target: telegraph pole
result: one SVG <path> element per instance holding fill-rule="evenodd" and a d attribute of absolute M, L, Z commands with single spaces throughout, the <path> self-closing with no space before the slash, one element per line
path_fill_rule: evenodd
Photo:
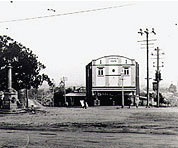
<path fill-rule="evenodd" d="M 146 27 L 146 30 L 143 32 L 141 28 L 140 31 L 138 33 L 142 35 L 145 34 L 146 34 L 146 42 L 147 56 L 147 107 L 149 107 L 149 38 L 148 40 L 149 36 L 149 31 Z M 152 32 L 150 33 L 153 33 L 155 35 L 157 34 L 154 32 L 154 28 L 152 28 Z"/>
<path fill-rule="evenodd" d="M 147 107 L 149 107 L 149 50 L 148 39 L 148 35 L 149 33 L 147 28 L 145 32 L 146 34 L 146 42 L 147 56 Z"/>
<path fill-rule="evenodd" d="M 157 55 L 156 59 L 157 63 L 156 68 L 155 80 L 157 85 L 157 89 L 156 93 L 157 97 L 157 107 L 159 107 L 160 102 L 160 98 L 159 94 L 160 90 L 159 87 L 159 83 L 162 79 L 161 78 L 161 73 L 159 67 L 160 67 L 160 61 L 159 63 L 160 57 L 160 49 L 158 47 L 155 49 L 156 53 L 156 57 Z M 161 66 L 162 68 L 163 66 L 164 65 Z M 164 54 L 163 52 L 162 54 Z"/>
<path fill-rule="evenodd" d="M 161 50 L 157 47 L 156 49 L 157 53 L 157 72 L 156 70 L 157 76 L 157 106 L 159 107 L 160 98 L 159 95 L 159 86 L 160 76 L 159 63 L 159 50 Z"/>
<path fill-rule="evenodd" d="M 121 75 L 122 87 L 122 108 L 124 108 L 124 103 L 125 105 L 124 98 L 124 94 L 123 81 L 124 81 L 123 74 Z"/>

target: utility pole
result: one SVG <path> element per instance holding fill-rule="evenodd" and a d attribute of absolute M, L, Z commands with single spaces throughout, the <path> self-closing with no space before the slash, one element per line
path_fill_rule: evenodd
<path fill-rule="evenodd" d="M 146 27 L 146 30 L 143 32 L 141 28 L 140 31 L 137 33 L 141 34 L 141 36 L 144 34 L 146 34 L 146 42 L 147 56 L 147 107 L 149 107 L 149 38 L 148 40 L 149 36 L 149 31 Z M 157 34 L 154 32 L 154 28 L 152 28 L 152 32 L 150 33 L 153 33 L 155 35 Z"/>
<path fill-rule="evenodd" d="M 125 105 L 124 100 L 124 92 L 123 83 L 124 77 L 123 79 L 123 74 L 121 75 L 122 87 L 122 108 L 124 108 L 124 103 Z"/>
<path fill-rule="evenodd" d="M 159 94 L 160 90 L 159 87 L 159 83 L 162 79 L 161 78 L 161 73 L 159 67 L 160 67 L 160 61 L 159 63 L 160 57 L 160 50 L 158 47 L 155 49 L 156 53 L 156 59 L 157 63 L 156 68 L 155 79 L 157 87 L 156 89 L 157 89 L 156 93 L 157 97 L 157 107 L 159 107 L 160 103 L 160 98 Z M 161 66 L 162 68 L 163 66 L 164 65 Z M 164 54 L 163 52 L 162 54 Z"/>
<path fill-rule="evenodd" d="M 159 95 L 159 82 L 161 78 L 160 77 L 160 73 L 161 75 L 159 68 L 159 50 L 161 50 L 157 47 L 156 49 L 157 53 L 157 72 L 156 70 L 157 78 L 157 106 L 159 107 L 160 98 Z"/>

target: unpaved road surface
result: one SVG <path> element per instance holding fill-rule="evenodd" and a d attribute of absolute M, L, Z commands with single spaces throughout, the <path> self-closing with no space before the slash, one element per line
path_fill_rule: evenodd
<path fill-rule="evenodd" d="M 28 113 L 10 114 L 0 114 L 0 147 L 9 148 L 23 147 L 34 148 L 75 148 L 115 148 L 126 147 L 139 148 L 137 147 L 146 148 L 157 147 L 159 148 L 178 147 L 178 108 L 149 108 L 141 107 L 137 109 L 133 107 L 130 109 L 126 108 L 122 109 L 115 106 L 109 106 L 107 107 L 89 107 L 88 109 L 76 108 L 43 108 L 43 111 L 39 111 L 35 114 Z"/>

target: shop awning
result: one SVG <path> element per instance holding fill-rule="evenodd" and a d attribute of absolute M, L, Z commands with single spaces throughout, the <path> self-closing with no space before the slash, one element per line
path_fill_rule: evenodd
<path fill-rule="evenodd" d="M 86 97 L 86 93 L 69 93 L 65 95 L 67 96 L 65 97 Z"/>

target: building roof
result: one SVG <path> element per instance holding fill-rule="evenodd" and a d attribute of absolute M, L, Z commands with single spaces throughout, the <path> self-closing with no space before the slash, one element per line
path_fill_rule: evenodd
<path fill-rule="evenodd" d="M 93 60 L 91 61 L 96 61 L 103 58 L 114 57 L 120 57 L 125 58 L 130 60 L 134 60 L 135 62 L 135 59 L 131 59 L 127 57 L 118 55 L 107 55 L 109 56 L 104 56 Z"/>

